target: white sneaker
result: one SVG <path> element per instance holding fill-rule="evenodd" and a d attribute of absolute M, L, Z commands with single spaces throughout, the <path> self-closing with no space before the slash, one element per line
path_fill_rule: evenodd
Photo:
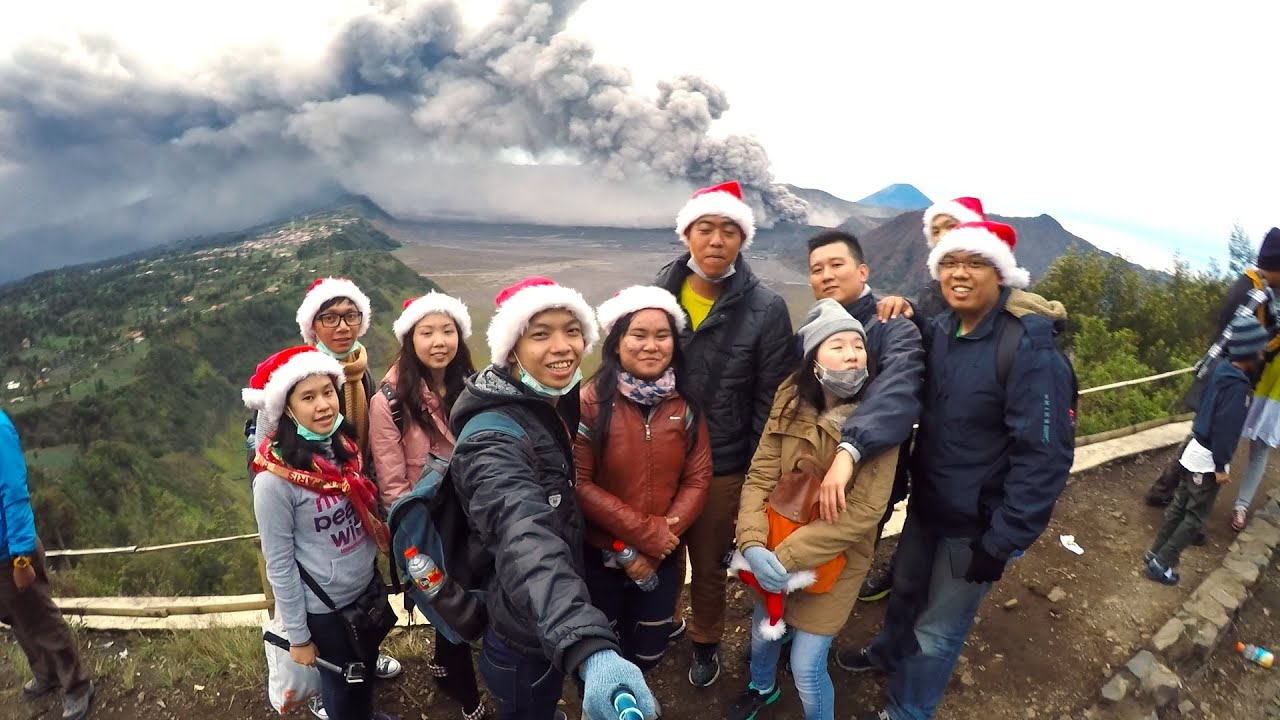
<path fill-rule="evenodd" d="M 400 662 L 394 658 L 386 655 L 379 655 L 375 668 L 375 673 L 376 677 L 382 680 L 388 680 L 397 677 L 402 671 L 402 666 Z"/>
<path fill-rule="evenodd" d="M 310 713 L 319 720 L 329 720 L 329 717 L 323 705 L 323 702 L 320 696 L 315 696 L 309 701 L 308 706 Z"/>

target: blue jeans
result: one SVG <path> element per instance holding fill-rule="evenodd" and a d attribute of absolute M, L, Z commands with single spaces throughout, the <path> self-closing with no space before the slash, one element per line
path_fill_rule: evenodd
<path fill-rule="evenodd" d="M 834 689 L 828 669 L 827 659 L 834 636 L 817 635 L 793 629 L 793 638 L 790 643 L 791 669 L 804 712 L 804 720 L 834 720 Z M 767 619 L 767 613 L 758 602 L 754 609 L 752 621 L 751 664 L 751 682 L 757 690 L 770 690 L 776 681 L 776 671 L 784 640 L 768 640 L 762 637 L 759 630 L 761 623 Z"/>
<path fill-rule="evenodd" d="M 1259 488 L 1266 469 L 1270 448 L 1264 441 L 1251 439 L 1248 460 L 1245 472 L 1241 480 L 1238 495 L 1233 507 L 1249 509 Z"/>
<path fill-rule="evenodd" d="M 869 657 L 873 663 L 891 675 L 887 689 L 887 711 L 892 720 L 929 720 L 943 696 L 981 602 L 991 588 L 991 583 L 971 583 L 952 575 L 951 550 L 966 550 L 971 542 L 970 537 L 944 537 L 930 531 L 909 512 L 897 549 L 893 580 L 893 589 L 882 630 L 870 646 Z M 967 568 L 956 568 L 961 574 Z"/>
<path fill-rule="evenodd" d="M 497 706 L 496 720 L 550 720 L 554 718 L 563 689 L 564 675 L 556 669 L 542 656 L 523 655 L 509 648 L 489 630 L 483 637 L 479 666 L 484 682 Z"/>

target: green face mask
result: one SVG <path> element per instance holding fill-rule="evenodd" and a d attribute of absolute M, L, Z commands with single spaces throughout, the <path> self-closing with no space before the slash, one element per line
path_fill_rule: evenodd
<path fill-rule="evenodd" d="M 344 420 L 342 413 L 338 413 L 330 430 L 326 433 L 321 434 L 313 431 L 305 427 L 294 419 L 297 429 L 297 434 L 301 437 L 309 441 L 315 442 L 327 440 L 331 438 L 341 425 Z"/>
<path fill-rule="evenodd" d="M 338 354 L 326 347 L 322 341 L 316 340 L 316 348 L 325 354 L 340 361 L 346 360 L 362 346 L 358 341 L 354 342 L 352 346 L 346 353 Z"/>
<path fill-rule="evenodd" d="M 580 366 L 575 372 L 569 383 L 564 388 L 552 388 L 538 381 L 526 371 L 517 359 L 517 365 L 519 369 L 520 382 L 544 398 L 557 398 L 565 395 L 572 391 L 581 381 L 583 376 Z"/>

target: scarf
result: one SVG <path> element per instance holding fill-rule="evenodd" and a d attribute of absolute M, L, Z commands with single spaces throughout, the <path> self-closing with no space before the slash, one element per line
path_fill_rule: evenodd
<path fill-rule="evenodd" d="M 655 380 L 642 380 L 625 371 L 620 371 L 618 378 L 618 391 L 626 398 L 642 406 L 654 406 L 675 394 L 675 377 L 673 369 L 669 367 L 664 373 Z"/>
<path fill-rule="evenodd" d="M 352 422 L 355 427 L 360 450 L 363 454 L 368 444 L 368 429 L 369 425 L 368 410 L 370 400 L 366 395 L 362 380 L 368 366 L 367 354 L 363 346 L 359 346 L 342 363 L 345 375 L 345 381 L 343 387 L 343 413 L 348 421 Z"/>
<path fill-rule="evenodd" d="M 323 495 L 344 495 L 356 510 L 367 533 L 375 542 L 380 552 L 389 554 L 390 531 L 377 514 L 377 491 L 375 485 L 361 473 L 361 459 L 355 444 L 347 436 L 339 436 L 343 446 L 353 456 L 340 467 L 321 455 L 314 456 L 313 470 L 306 471 L 290 467 L 284 463 L 270 437 L 260 445 L 253 464 L 254 473 L 265 470 L 295 485 Z"/>

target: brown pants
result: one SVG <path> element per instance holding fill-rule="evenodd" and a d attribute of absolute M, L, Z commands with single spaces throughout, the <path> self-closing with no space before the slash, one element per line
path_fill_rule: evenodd
<path fill-rule="evenodd" d="M 727 571 L 723 563 L 724 556 L 732 550 L 742 487 L 745 474 L 712 477 L 708 498 L 703 512 L 684 535 L 692 575 L 689 591 L 692 612 L 688 627 L 688 635 L 694 643 L 719 643 L 723 634 L 726 602 Z M 677 602 L 677 611 L 682 610 L 681 603 Z"/>
<path fill-rule="evenodd" d="M 12 562 L 7 556 L 2 558 L 4 565 L 0 567 L 0 616 L 11 625 L 14 636 L 25 655 L 38 684 L 58 684 L 66 694 L 79 694 L 91 680 L 81 660 L 73 638 L 58 608 L 53 602 L 46 572 L 44 548 L 37 542 L 36 552 L 31 561 L 37 577 L 25 592 L 19 593 L 13 581 Z"/>

